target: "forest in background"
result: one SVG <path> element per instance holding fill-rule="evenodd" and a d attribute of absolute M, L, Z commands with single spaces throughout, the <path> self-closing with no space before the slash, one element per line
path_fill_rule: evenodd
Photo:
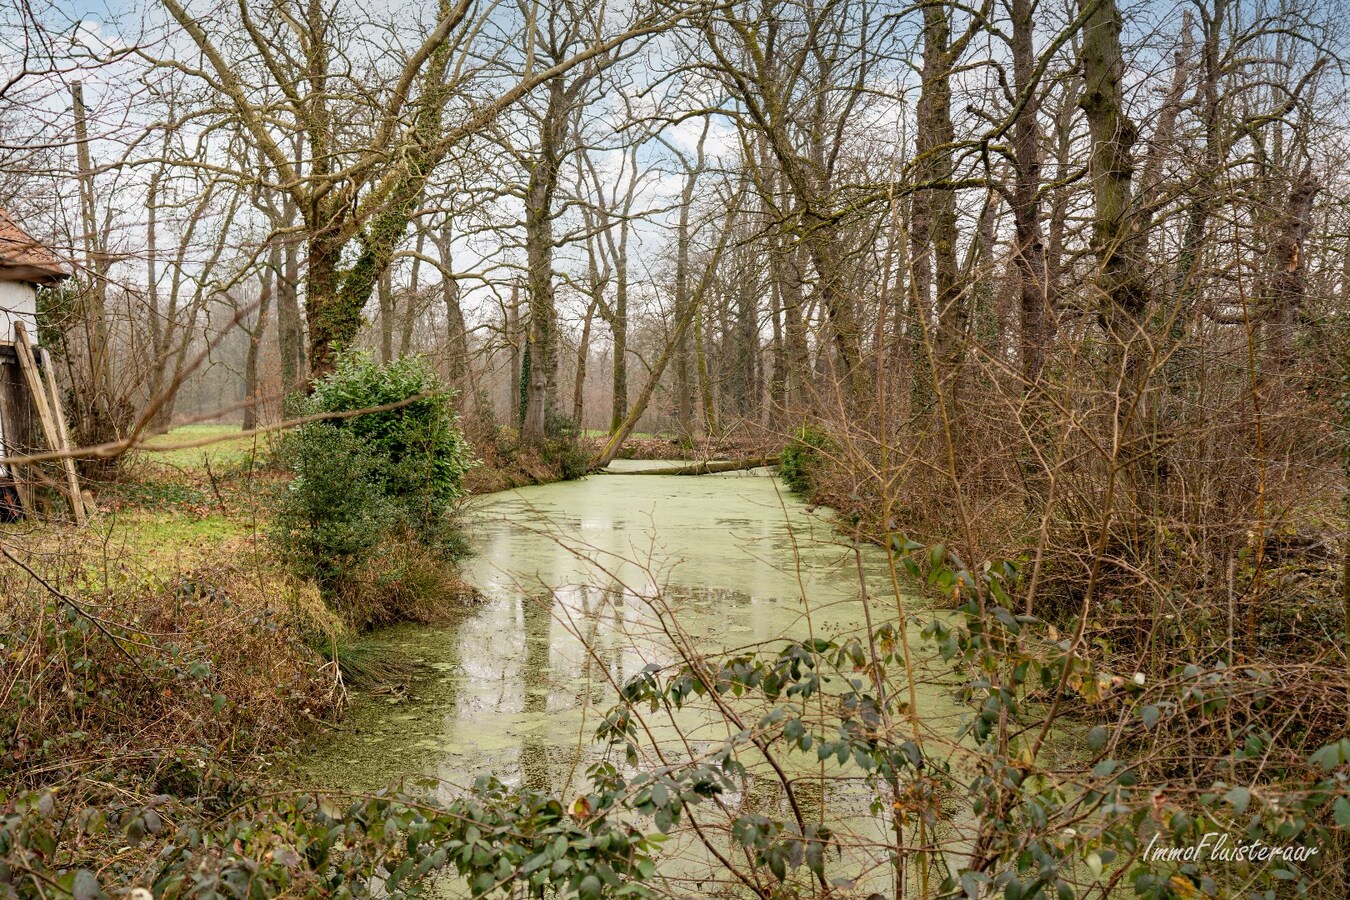
<path fill-rule="evenodd" d="M 589 467 L 603 466 L 637 435 L 659 435 L 677 455 L 780 456 L 793 489 L 838 512 L 842 531 L 883 547 L 964 618 L 932 635 L 969 673 L 987 782 L 964 892 L 1025 890 L 1009 875 L 1079 851 L 1046 838 L 1102 808 L 1167 822 L 1178 842 L 1222 814 L 1265 836 L 1323 835 L 1321 868 L 1260 875 L 1225 890 L 1333 896 L 1346 887 L 1350 697 L 1350 389 L 1350 233 L 1344 3 L 1301 0 L 875 2 L 868 0 L 491 4 L 438 0 L 386 12 L 347 2 L 157 3 L 76 18 L 62 5 L 20 1 L 0 12 L 0 207 L 75 264 L 72 280 L 42 295 L 43 343 L 55 353 L 74 433 L 88 476 L 116 484 L 118 455 L 176 424 L 213 419 L 270 429 L 354 347 L 385 363 L 417 356 L 458 393 L 455 408 L 478 457 L 500 465 L 580 430 Z M 1076 801 L 1032 782 L 1051 726 L 1067 717 L 1094 721 Z M 1093 836 L 1123 854 L 1131 841 L 1105 826 Z M 914 822 L 941 802 L 935 791 L 912 799 Z M 1186 896 L 1166 877 L 1135 889 Z"/>

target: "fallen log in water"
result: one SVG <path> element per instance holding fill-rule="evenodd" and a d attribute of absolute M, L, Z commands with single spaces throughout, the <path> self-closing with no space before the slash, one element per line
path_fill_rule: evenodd
<path fill-rule="evenodd" d="M 735 460 L 715 461 L 701 461 L 696 463 L 641 470 L 620 472 L 612 472 L 602 469 L 600 474 L 649 475 L 702 475 L 745 470 L 762 467 L 779 465 L 779 456 Z"/>

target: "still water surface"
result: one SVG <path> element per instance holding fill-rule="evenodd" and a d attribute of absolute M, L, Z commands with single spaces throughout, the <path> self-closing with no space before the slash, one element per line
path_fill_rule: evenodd
<path fill-rule="evenodd" d="M 882 549 L 866 545 L 856 551 L 831 524 L 826 510 L 812 510 L 786 492 L 766 470 L 694 477 L 623 474 L 663 463 L 617 461 L 611 472 L 578 481 L 531 487 L 475 499 L 467 514 L 477 553 L 465 565 L 465 577 L 482 592 L 483 602 L 450 627 L 396 627 L 379 636 L 436 673 L 415 683 L 411 695 L 358 695 L 342 729 L 308 754 L 302 768 L 324 786 L 363 790 L 392 786 L 402 779 L 428 775 L 451 786 L 470 784 L 477 774 L 493 773 L 508 783 L 565 792 L 582 786 L 585 768 L 601 750 L 592 740 L 602 712 L 613 704 L 616 687 L 650 663 L 667 664 L 678 660 L 677 644 L 705 655 L 762 644 L 773 647 L 780 637 L 834 636 L 861 631 L 865 624 L 860 573 L 868 586 L 874 624 L 895 620 L 896 606 Z M 694 747 L 712 747 L 728 734 L 721 722 L 686 722 Z M 935 691 L 920 695 L 937 703 Z"/>

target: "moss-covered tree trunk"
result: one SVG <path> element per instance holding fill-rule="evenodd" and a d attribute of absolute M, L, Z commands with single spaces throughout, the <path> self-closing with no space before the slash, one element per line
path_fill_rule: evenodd
<path fill-rule="evenodd" d="M 310 377 L 316 381 L 334 370 L 337 351 L 355 337 L 361 322 L 360 316 L 364 301 L 355 307 L 349 302 L 344 304 L 339 293 L 342 242 L 324 234 L 311 235 L 308 249 L 305 311 L 309 340 Z"/>
<path fill-rule="evenodd" d="M 1133 183 L 1135 167 L 1133 149 L 1137 136 L 1136 127 L 1125 111 L 1122 81 L 1124 70 L 1121 42 L 1122 19 L 1115 0 L 1079 0 L 1085 16 L 1081 54 L 1084 88 L 1079 104 L 1086 114 L 1092 147 L 1089 163 L 1094 203 L 1092 246 L 1098 260 L 1098 306 L 1100 323 L 1124 363 L 1127 383 L 1139 364 L 1138 351 L 1144 328 L 1143 314 L 1149 297 L 1145 265 L 1146 234 L 1135 221 Z"/>
<path fill-rule="evenodd" d="M 548 103 L 541 129 L 539 151 L 530 173 L 525 200 L 525 221 L 527 268 L 527 298 L 529 306 L 528 342 L 530 362 L 529 378 L 526 382 L 522 439 L 527 443 L 541 443 L 545 438 L 547 413 L 556 406 L 558 357 L 557 352 L 557 316 L 553 280 L 554 213 L 553 205 L 568 128 L 569 97 L 561 79 L 553 79 L 547 85 Z"/>
<path fill-rule="evenodd" d="M 934 3 L 924 7 L 922 67 L 922 84 L 917 111 L 916 149 L 916 174 L 922 190 L 917 199 L 914 259 L 922 262 L 925 273 L 930 272 L 934 291 L 932 301 L 937 323 L 936 350 L 943 362 L 954 362 L 964 343 L 968 311 L 965 293 L 958 284 L 956 192 L 952 184 L 954 132 L 951 114 L 952 91 L 950 81 L 952 58 L 949 13 L 944 6 Z"/>

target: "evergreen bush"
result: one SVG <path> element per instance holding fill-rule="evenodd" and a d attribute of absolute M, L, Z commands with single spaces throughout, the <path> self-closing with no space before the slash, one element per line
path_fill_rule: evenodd
<path fill-rule="evenodd" d="M 420 357 L 407 357 L 381 366 L 369 353 L 353 352 L 341 356 L 333 373 L 317 382 L 299 410 L 303 415 L 350 414 L 303 425 L 277 444 L 277 459 L 296 476 L 280 495 L 272 530 L 273 546 L 296 575 L 314 579 L 331 604 L 346 582 L 358 576 L 365 581 L 380 558 L 394 559 L 399 555 L 376 552 L 391 542 L 408 541 L 448 558 L 463 553 L 464 541 L 454 518 L 455 502 L 464 494 L 463 477 L 474 461 L 451 404 L 454 395 Z"/>
<path fill-rule="evenodd" d="M 570 417 L 562 413 L 550 410 L 546 414 L 545 429 L 546 443 L 543 449 L 546 461 L 557 468 L 563 480 L 571 480 L 583 477 L 588 473 L 590 465 L 590 453 L 581 439 L 581 431 L 577 423 Z"/>
<path fill-rule="evenodd" d="M 809 425 L 799 428 L 782 452 L 779 471 L 782 479 L 792 492 L 809 497 L 817 486 L 816 479 L 823 456 L 831 452 L 833 445 L 827 432 L 818 426 Z"/>
<path fill-rule="evenodd" d="M 396 508 L 384 487 L 378 461 L 353 432 L 320 422 L 303 425 L 278 444 L 278 457 L 294 477 L 280 493 L 270 532 L 273 547 L 295 575 L 314 580 L 330 602 L 339 584 L 369 558 L 398 519 Z"/>

